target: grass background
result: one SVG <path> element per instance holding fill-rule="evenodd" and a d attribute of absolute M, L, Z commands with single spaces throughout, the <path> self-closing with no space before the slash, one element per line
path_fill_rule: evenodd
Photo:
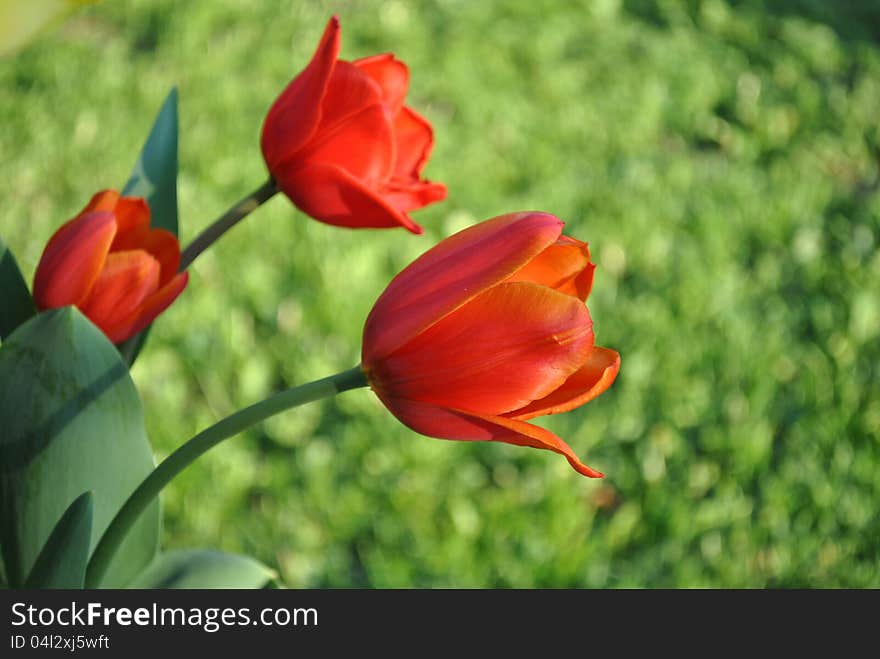
<path fill-rule="evenodd" d="M 124 184 L 156 110 L 174 84 L 181 92 L 180 207 L 183 242 L 266 177 L 257 142 L 264 113 L 284 85 L 307 61 L 331 12 L 342 16 L 344 59 L 392 50 L 412 68 L 410 103 L 433 121 L 438 142 L 426 175 L 449 184 L 449 200 L 415 214 L 428 233 L 420 239 L 401 231 L 348 231 L 312 222 L 278 196 L 195 263 L 187 291 L 157 323 L 134 371 L 158 459 L 204 426 L 278 389 L 347 368 L 358 362 L 360 330 L 371 305 L 392 275 L 439 239 L 476 221 L 516 209 L 545 209 L 567 220 L 567 233 L 590 242 L 599 270 L 590 304 L 599 343 L 621 351 L 623 368 L 611 391 L 575 412 L 543 420 L 607 478 L 584 480 L 555 454 L 502 445 L 445 442 L 421 437 L 404 428 L 364 389 L 285 414 L 209 453 L 165 491 L 165 547 L 206 546 L 255 555 L 295 587 L 643 587 L 880 586 L 880 169 L 880 8 L 875 1 L 510 1 L 192 2 L 117 0 L 84 8 L 0 66 L 0 231 L 30 278 L 48 236 L 98 189 Z"/>

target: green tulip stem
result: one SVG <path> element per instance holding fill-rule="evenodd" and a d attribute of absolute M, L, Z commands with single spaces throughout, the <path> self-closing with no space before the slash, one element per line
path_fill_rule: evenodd
<path fill-rule="evenodd" d="M 87 567 L 85 582 L 86 588 L 95 588 L 99 586 L 110 563 L 127 534 L 143 512 L 166 485 L 204 453 L 221 442 L 268 418 L 300 405 L 368 384 L 364 371 L 358 366 L 341 373 L 285 390 L 235 413 L 199 433 L 177 449 L 152 471 L 130 496 L 110 523 L 97 545 Z"/>
<path fill-rule="evenodd" d="M 179 271 L 184 271 L 200 254 L 245 217 L 277 193 L 279 189 L 274 180 L 270 177 L 267 182 L 235 204 L 209 226 L 190 243 L 182 253 L 179 267 Z"/>

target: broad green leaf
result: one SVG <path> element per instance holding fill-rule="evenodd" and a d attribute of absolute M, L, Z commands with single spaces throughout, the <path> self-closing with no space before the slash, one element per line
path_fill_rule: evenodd
<path fill-rule="evenodd" d="M 168 95 L 159 112 L 130 178 L 122 190 L 124 195 L 144 197 L 148 202 L 151 213 L 151 226 L 166 229 L 177 235 L 178 231 L 177 184 L 178 162 L 178 95 L 175 87 Z"/>
<path fill-rule="evenodd" d="M 21 273 L 13 254 L 0 238 L 0 339 L 5 340 L 14 329 L 36 313 L 36 309 L 28 287 Z"/>
<path fill-rule="evenodd" d="M 93 517 L 93 496 L 91 492 L 85 492 L 72 503 L 56 525 L 39 555 L 25 584 L 26 588 L 69 588 L 83 588 L 85 571 L 89 555 L 90 540 Z"/>
<path fill-rule="evenodd" d="M 164 101 L 129 180 L 123 189 L 123 195 L 146 197 L 151 213 L 151 226 L 166 229 L 178 235 L 177 175 L 178 170 L 178 91 L 174 87 Z M 133 364 L 145 342 L 149 331 L 149 327 L 119 346 L 120 353 L 128 364 Z"/>
<path fill-rule="evenodd" d="M 85 491 L 94 492 L 94 521 L 90 540 L 93 547 L 123 502 L 155 466 L 144 428 L 141 404 L 127 368 L 106 336 L 72 306 L 41 313 L 19 327 L 0 348 L 0 497 L 0 540 L 9 584 L 16 588 L 24 582 L 56 523 L 75 498 Z M 146 511 L 121 547 L 101 585 L 120 588 L 143 570 L 157 552 L 159 528 L 158 502 Z"/>
<path fill-rule="evenodd" d="M 250 557 L 210 550 L 177 550 L 158 555 L 153 563 L 130 584 L 134 588 L 165 589 L 197 589 L 228 588 L 251 589 L 264 587 L 276 578 L 275 572 Z"/>

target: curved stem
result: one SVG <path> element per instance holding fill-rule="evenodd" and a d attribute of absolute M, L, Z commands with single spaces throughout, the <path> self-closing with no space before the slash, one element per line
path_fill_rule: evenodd
<path fill-rule="evenodd" d="M 95 549 L 87 568 L 85 580 L 85 588 L 95 588 L 100 585 L 110 562 L 130 529 L 151 502 L 167 484 L 200 456 L 217 444 L 270 417 L 297 406 L 336 394 L 349 389 L 367 385 L 367 378 L 358 365 L 352 369 L 306 384 L 283 391 L 235 413 L 197 434 L 167 457 L 133 492 L 108 526 Z"/>
<path fill-rule="evenodd" d="M 179 267 L 179 271 L 183 271 L 206 249 L 251 212 L 278 192 L 278 188 L 274 180 L 270 177 L 268 181 L 256 190 L 242 199 L 228 210 L 191 242 L 182 253 Z"/>

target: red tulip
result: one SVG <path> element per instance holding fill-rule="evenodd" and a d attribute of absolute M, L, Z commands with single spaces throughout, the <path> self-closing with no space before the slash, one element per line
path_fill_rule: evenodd
<path fill-rule="evenodd" d="M 567 444 L 549 430 L 525 422 L 534 417 L 568 411 L 597 397 L 611 385 L 619 370 L 620 358 L 617 352 L 594 345 L 593 326 L 585 302 L 592 286 L 593 269 L 587 244 L 561 235 L 563 222 L 547 213 L 529 212 L 504 215 L 463 230 L 435 246 L 397 275 L 379 298 L 365 323 L 361 364 L 375 393 L 392 413 L 407 426 L 424 435 L 453 440 L 488 440 L 552 450 L 565 456 L 578 473 L 598 478 L 603 475 L 582 463 Z"/>
<path fill-rule="evenodd" d="M 322 39 L 309 65 L 288 85 L 269 110 L 262 131 L 261 146 L 269 171 L 279 187 L 303 212 L 325 223 L 356 228 L 381 228 L 402 226 L 415 233 L 423 231 L 406 213 L 446 198 L 446 186 L 422 179 L 421 174 L 433 146 L 433 129 L 426 119 L 404 104 L 409 78 L 408 66 L 389 53 L 349 62 L 337 59 L 340 48 L 340 24 L 335 15 L 327 25 Z"/>
<path fill-rule="evenodd" d="M 122 197 L 115 190 L 98 192 L 78 215 L 58 229 L 48 242 L 35 273 L 33 296 L 40 310 L 71 305 L 76 306 L 116 344 L 142 331 L 183 291 L 188 279 L 187 273 L 177 273 L 180 257 L 180 246 L 174 234 L 161 229 L 150 229 L 150 210 L 144 198 Z"/>

